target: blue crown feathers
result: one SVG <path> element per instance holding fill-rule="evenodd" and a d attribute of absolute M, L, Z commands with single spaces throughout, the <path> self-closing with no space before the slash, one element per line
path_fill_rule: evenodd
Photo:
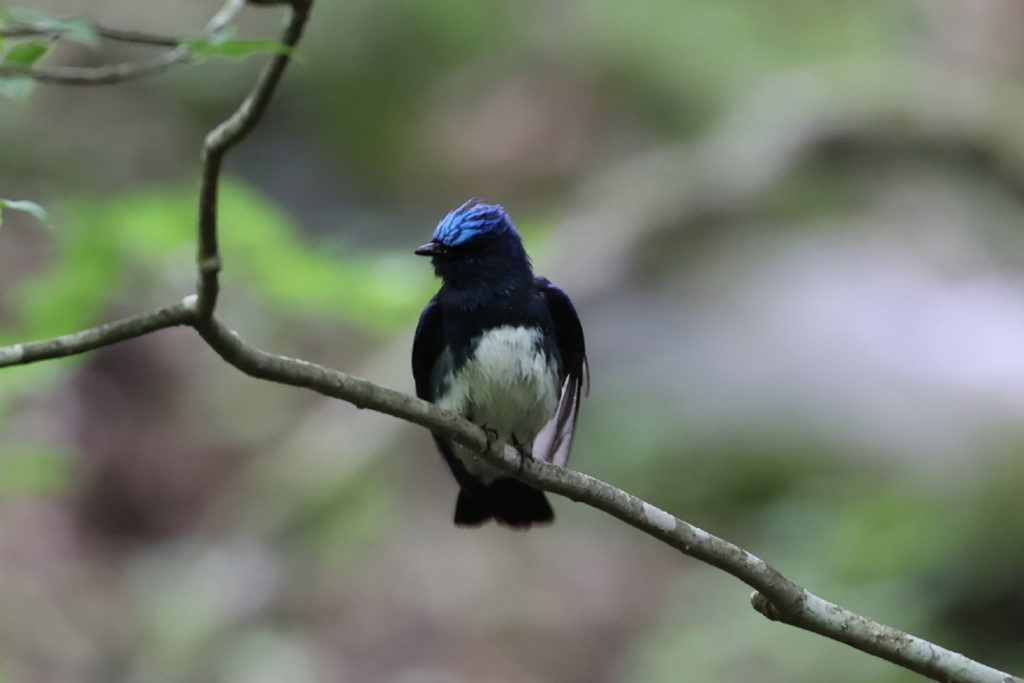
<path fill-rule="evenodd" d="M 458 246 L 477 236 L 485 234 L 498 234 L 509 232 L 516 234 L 505 210 L 499 205 L 490 205 L 479 203 L 471 199 L 448 214 L 437 226 L 431 239 L 448 247 Z"/>

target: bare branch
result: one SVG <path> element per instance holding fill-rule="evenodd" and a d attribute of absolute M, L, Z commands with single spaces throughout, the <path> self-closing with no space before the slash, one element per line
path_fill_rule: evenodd
<path fill-rule="evenodd" d="M 0 348 L 0 367 L 72 355 L 176 325 L 193 325 L 221 358 L 248 375 L 265 380 L 303 388 L 421 425 L 474 451 L 496 468 L 529 484 L 599 509 L 688 555 L 727 572 L 758 591 L 751 598 L 755 608 L 770 619 L 811 631 L 880 657 L 935 680 L 957 683 L 1023 683 L 1024 679 L 997 670 L 925 640 L 874 621 L 822 599 L 791 581 L 754 554 L 672 515 L 628 493 L 588 475 L 538 461 L 523 462 L 517 450 L 502 442 L 492 441 L 488 451 L 488 436 L 478 426 L 429 402 L 314 363 L 264 352 L 249 345 L 214 317 L 197 320 L 193 296 L 185 302 L 81 332 L 46 341 Z"/>
<path fill-rule="evenodd" d="M 273 57 L 263 72 L 254 88 L 232 115 L 208 134 L 204 142 L 202 179 L 199 195 L 197 254 L 198 274 L 197 292 L 199 297 L 198 314 L 201 319 L 210 318 L 215 307 L 219 290 L 218 276 L 221 266 L 217 233 L 217 215 L 219 176 L 224 155 L 258 125 L 289 62 L 291 49 L 295 47 L 301 38 L 311 5 L 311 0 L 294 0 L 291 4 L 290 17 L 280 41 L 288 49 Z"/>
<path fill-rule="evenodd" d="M 957 683 L 1022 683 L 1022 679 L 997 670 L 915 636 L 871 620 L 829 602 L 800 587 L 752 553 L 684 521 L 632 495 L 588 475 L 538 461 L 522 461 L 518 451 L 504 443 L 492 441 L 488 450 L 488 436 L 478 426 L 429 402 L 314 363 L 264 352 L 248 345 L 213 317 L 201 321 L 195 317 L 195 301 L 190 301 L 49 341 L 0 348 L 0 367 L 71 355 L 175 325 L 193 324 L 209 345 L 226 361 L 252 377 L 308 389 L 426 427 L 481 454 L 489 464 L 536 487 L 559 494 L 608 513 L 682 552 L 731 574 L 757 591 L 751 600 L 757 610 L 769 618 L 815 632 L 887 660 L 935 680 Z"/>
<path fill-rule="evenodd" d="M 48 340 L 19 344 L 0 348 L 0 367 L 32 363 L 37 361 L 74 355 L 143 335 L 168 327 L 191 324 L 194 317 L 194 309 L 185 302 L 138 314 L 92 328 Z"/>
<path fill-rule="evenodd" d="M 119 42 L 123 42 L 142 45 L 156 46 L 175 47 L 182 43 L 182 39 L 171 36 L 165 36 L 138 31 L 130 30 L 125 30 L 102 26 L 98 25 L 94 27 L 98 35 L 106 39 Z"/>
<path fill-rule="evenodd" d="M 796 626 L 825 636 L 888 660 L 935 680 L 944 681 L 970 681 L 992 683 L 1019 683 L 1022 679 L 978 663 L 964 656 L 902 631 L 876 622 L 825 600 L 793 584 L 798 593 L 797 609 L 787 614 L 781 612 L 763 593 L 756 592 L 750 597 L 753 607 L 770 619 Z"/>
<path fill-rule="evenodd" d="M 588 475 L 534 460 L 523 462 L 517 450 L 506 444 L 493 441 L 489 451 L 487 434 L 476 425 L 433 404 L 313 363 L 268 353 L 249 346 L 214 318 L 196 323 L 201 336 L 229 363 L 253 377 L 307 389 L 421 425 L 480 454 L 490 465 L 533 486 L 597 508 L 654 537 L 677 550 L 727 572 L 756 590 L 754 606 L 769 618 L 812 631 L 887 660 L 935 680 L 959 683 L 1022 683 L 1022 679 L 997 670 L 912 635 L 871 620 L 828 602 L 799 586 L 752 553 L 684 521 L 632 495 Z"/>
<path fill-rule="evenodd" d="M 69 66 L 39 67 L 28 69 L 6 65 L 0 65 L 0 77 L 28 77 L 40 83 L 67 85 L 103 85 L 119 83 L 155 75 L 177 65 L 187 63 L 193 57 L 187 47 L 181 46 L 153 59 L 135 62 L 128 62 L 95 67 L 77 67 Z"/>
<path fill-rule="evenodd" d="M 95 34 L 103 38 L 114 41 L 153 46 L 176 47 L 183 41 L 179 38 L 131 30 L 125 30 L 91 24 L 91 27 Z M 61 35 L 58 29 L 15 24 L 17 25 L 0 29 L 0 38 L 22 38 L 38 36 L 51 37 Z"/>

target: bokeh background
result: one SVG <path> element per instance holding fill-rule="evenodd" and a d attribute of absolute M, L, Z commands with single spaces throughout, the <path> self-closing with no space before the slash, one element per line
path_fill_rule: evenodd
<path fill-rule="evenodd" d="M 427 263 L 411 254 L 445 212 L 471 196 L 502 204 L 512 213 L 538 268 L 573 295 L 587 330 L 593 382 L 571 464 L 747 547 L 819 595 L 1007 670 L 1024 672 L 1024 43 L 1024 6 L 1015 0 L 799 0 L 321 1 L 266 121 L 228 161 L 223 200 L 223 318 L 259 347 L 316 361 L 410 392 L 409 350 L 418 311 L 436 286 Z M 910 682 L 918 677 L 820 637 L 768 622 L 749 607 L 747 587 L 588 508 L 557 499 L 557 525 L 523 534 L 492 527 L 469 531 L 450 525 L 456 490 L 424 430 L 309 393 L 249 379 L 221 361 L 188 330 L 169 330 L 87 355 L 0 373 L 0 682 L 397 681 L 402 683 L 743 681 Z M 0 342 L 49 337 L 182 298 L 193 287 L 193 230 L 200 140 L 246 93 L 265 56 L 210 61 L 144 81 L 103 88 L 38 87 L 25 102 L 0 101 L 0 197 L 36 200 L 52 212 L 53 228 L 8 211 L 0 235 Z M 218 5 L 204 1 L 28 0 L 28 8 L 161 33 L 195 35 Z M 44 64 L 92 65 L 148 56 L 145 47 L 60 45 Z M 249 9 L 238 36 L 273 37 L 282 18 L 278 9 Z"/>

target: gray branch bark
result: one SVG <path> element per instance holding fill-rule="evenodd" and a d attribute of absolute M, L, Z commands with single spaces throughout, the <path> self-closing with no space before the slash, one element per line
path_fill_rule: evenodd
<path fill-rule="evenodd" d="M 126 62 L 95 67 L 55 66 L 28 69 L 6 65 L 0 65 L 0 78 L 9 77 L 27 77 L 41 83 L 60 85 L 109 85 L 144 78 L 161 73 L 175 66 L 189 62 L 193 56 L 187 47 L 180 46 L 156 58 L 134 62 Z"/>
<path fill-rule="evenodd" d="M 126 30 L 103 26 L 96 24 L 90 24 L 93 31 L 102 38 L 114 41 L 153 46 L 174 47 L 183 42 L 180 38 L 131 30 Z M 54 37 L 59 35 L 59 31 L 49 28 L 29 25 L 15 24 L 16 25 L 0 29 L 0 38 Z"/>
<path fill-rule="evenodd" d="M 85 330 L 42 341 L 19 344 L 0 348 L 0 367 L 32 363 L 38 361 L 75 355 L 153 332 L 167 327 L 191 324 L 195 316 L 191 307 L 184 304 L 176 304 L 145 313 L 141 313 Z"/>
<path fill-rule="evenodd" d="M 265 352 L 246 343 L 215 316 L 221 258 L 217 241 L 217 190 L 225 154 L 254 129 L 266 109 L 290 59 L 283 53 L 273 58 L 240 108 L 208 135 L 204 147 L 197 229 L 197 291 L 178 304 L 58 338 L 0 348 L 0 367 L 23 364 L 76 354 L 177 325 L 191 325 L 224 360 L 248 375 L 269 381 L 304 388 L 420 425 L 475 451 L 492 466 L 531 485 L 602 510 L 683 553 L 725 571 L 753 588 L 752 605 L 767 618 L 811 631 L 885 659 L 934 680 L 961 683 L 1024 683 L 1024 679 L 1002 672 L 923 639 L 866 618 L 808 592 L 755 555 L 611 485 L 584 474 L 538 461 L 523 461 L 515 448 L 499 441 L 489 441 L 485 432 L 474 424 L 431 403 L 314 363 Z M 256 3 L 291 5 L 281 43 L 293 47 L 299 43 L 313 0 Z M 233 0 L 223 10 L 236 11 L 242 4 Z"/>

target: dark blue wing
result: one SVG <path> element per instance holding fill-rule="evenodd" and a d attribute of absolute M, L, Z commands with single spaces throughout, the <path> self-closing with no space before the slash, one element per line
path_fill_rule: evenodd
<path fill-rule="evenodd" d="M 415 333 L 412 356 L 412 365 L 417 397 L 434 402 L 441 391 L 439 388 L 445 380 L 444 373 L 446 365 L 450 372 L 450 356 L 446 348 L 442 310 L 435 295 L 423 310 Z M 446 439 L 433 435 L 438 448 L 461 488 L 471 490 L 479 488 L 480 484 L 467 472 L 464 466 L 453 453 L 451 443 Z"/>
<path fill-rule="evenodd" d="M 560 358 L 560 377 L 561 393 L 555 414 L 538 435 L 534 445 L 534 456 L 560 466 L 567 464 L 576 427 L 581 398 L 587 389 L 589 378 L 583 330 L 574 306 L 567 295 L 545 278 L 536 277 L 535 286 L 544 299 L 554 323 L 555 342 Z"/>
<path fill-rule="evenodd" d="M 435 295 L 427 305 L 421 314 L 414 337 L 412 357 L 412 365 L 417 397 L 433 402 L 435 396 L 432 378 L 437 363 L 444 352 L 444 332 L 441 308 Z"/>

